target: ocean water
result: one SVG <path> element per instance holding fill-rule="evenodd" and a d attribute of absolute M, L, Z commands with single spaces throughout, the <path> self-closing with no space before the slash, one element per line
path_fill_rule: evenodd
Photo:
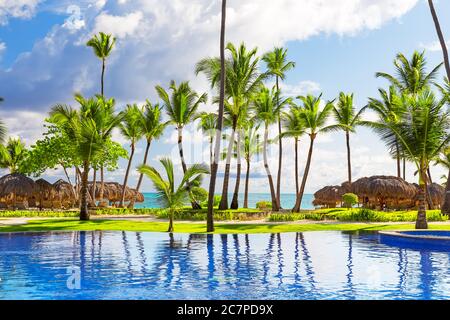
<path fill-rule="evenodd" d="M 134 206 L 137 208 L 160 208 L 160 205 L 158 201 L 157 194 L 153 193 L 143 193 L 145 199 L 143 203 L 139 203 Z M 249 193 L 249 208 L 256 208 L 256 203 L 260 201 L 271 201 L 271 197 L 269 193 Z M 292 208 L 295 204 L 296 198 L 296 194 L 281 194 L 281 204 L 282 208 L 288 209 Z M 302 200 L 302 209 L 315 209 L 312 203 L 313 199 L 313 194 L 305 194 Z M 243 207 L 243 202 L 244 194 L 239 194 L 239 207 Z M 232 195 L 231 193 L 229 196 L 229 203 L 231 203 Z"/>

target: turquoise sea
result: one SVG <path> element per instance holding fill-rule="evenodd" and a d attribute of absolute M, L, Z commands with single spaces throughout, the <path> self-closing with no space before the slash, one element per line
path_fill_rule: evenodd
<path fill-rule="evenodd" d="M 145 200 L 143 203 L 136 204 L 135 208 L 159 208 L 160 206 L 158 202 L 157 194 L 153 193 L 143 193 Z M 249 208 L 255 208 L 257 202 L 262 201 L 270 201 L 271 198 L 269 193 L 249 193 Z M 281 207 L 288 209 L 293 207 L 295 203 L 296 198 L 296 194 L 281 194 Z M 314 206 L 312 204 L 313 198 L 313 194 L 305 194 L 302 200 L 302 209 L 314 209 Z M 243 203 L 243 199 L 244 195 L 240 193 L 239 198 L 239 206 L 242 207 Z M 232 195 L 229 195 L 229 202 L 231 202 Z"/>

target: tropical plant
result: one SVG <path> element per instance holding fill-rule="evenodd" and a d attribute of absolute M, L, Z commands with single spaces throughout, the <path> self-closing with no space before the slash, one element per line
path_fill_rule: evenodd
<path fill-rule="evenodd" d="M 9 169 L 10 173 L 16 173 L 20 171 L 19 169 L 22 163 L 26 158 L 28 152 L 26 148 L 24 143 L 22 142 L 20 138 L 9 138 L 8 142 L 7 142 L 6 146 L 0 144 L 0 167 Z"/>
<path fill-rule="evenodd" d="M 278 112 L 280 108 L 290 102 L 290 99 L 278 100 L 278 96 L 275 88 L 271 90 L 261 85 L 259 92 L 254 96 L 253 105 L 256 118 L 264 124 L 264 131 L 263 154 L 264 165 L 268 178 L 272 202 L 272 207 L 273 211 L 279 211 L 280 207 L 278 205 L 279 201 L 277 199 L 272 177 L 268 162 L 267 148 L 268 144 L 269 126 L 277 121 Z"/>
<path fill-rule="evenodd" d="M 305 133 L 309 135 L 310 139 L 310 144 L 305 169 L 299 191 L 296 197 L 296 202 L 292 211 L 299 212 L 300 210 L 304 192 L 309 172 L 312 158 L 314 143 L 317 135 L 328 132 L 332 130 L 337 130 L 342 129 L 342 125 L 338 124 L 330 125 L 326 125 L 329 117 L 333 111 L 334 105 L 330 102 L 326 103 L 323 109 L 320 108 L 322 95 L 315 97 L 311 95 L 301 96 L 297 97 L 302 103 L 302 108 L 299 114 L 300 120 L 302 122 L 305 129 Z"/>
<path fill-rule="evenodd" d="M 176 126 L 178 134 L 178 146 L 183 172 L 186 173 L 187 169 L 183 151 L 183 128 L 194 120 L 196 115 L 197 110 L 201 103 L 207 103 L 207 94 L 205 93 L 200 95 L 191 88 L 188 82 L 182 82 L 178 87 L 173 79 L 170 84 L 171 96 L 160 86 L 156 86 L 155 88 L 159 96 L 163 102 L 163 105 L 170 119 L 170 122 Z M 193 209 L 199 209 L 201 208 L 199 204 L 194 201 L 192 203 Z M 188 190 L 190 187 L 189 181 L 187 184 Z"/>
<path fill-rule="evenodd" d="M 355 131 L 356 127 L 365 123 L 362 120 L 362 115 L 366 108 L 365 106 L 357 112 L 356 111 L 353 101 L 353 94 L 346 95 L 345 93 L 341 92 L 336 105 L 333 109 L 336 122 L 341 125 L 346 137 L 347 156 L 348 176 L 348 181 L 351 186 L 352 180 L 351 160 L 350 141 L 350 133 Z"/>
<path fill-rule="evenodd" d="M 248 121 L 244 128 L 243 135 L 243 142 L 242 146 L 243 150 L 244 158 L 246 162 L 246 175 L 245 179 L 244 200 L 243 207 L 248 209 L 249 179 L 250 181 L 250 168 L 252 157 L 261 153 L 263 149 L 263 143 L 259 133 L 260 125 L 255 125 L 254 121 Z"/>
<path fill-rule="evenodd" d="M 172 161 L 168 158 L 164 158 L 159 161 L 164 167 L 167 178 L 167 180 L 163 179 L 156 169 L 147 165 L 141 165 L 138 169 L 139 172 L 144 174 L 151 180 L 158 195 L 158 199 L 162 206 L 169 210 L 169 225 L 168 232 L 174 232 L 173 221 L 175 212 L 185 205 L 188 201 L 190 197 L 189 185 L 189 181 L 194 181 L 200 178 L 204 174 L 210 173 L 206 166 L 197 164 L 193 165 L 186 170 L 178 187 L 175 187 L 174 169 Z"/>
<path fill-rule="evenodd" d="M 216 87 L 220 85 L 221 70 L 224 69 L 226 74 L 224 83 L 226 99 L 224 102 L 224 110 L 231 120 L 231 134 L 229 139 L 227 156 L 226 160 L 221 202 L 219 206 L 220 210 L 228 209 L 228 191 L 231 160 L 236 132 L 238 128 L 239 120 L 247 108 L 251 96 L 258 90 L 259 86 L 268 75 L 265 73 L 260 73 L 258 69 L 259 58 L 256 55 L 257 51 L 256 47 L 249 52 L 243 42 L 237 49 L 232 43 L 228 43 L 226 48 L 230 53 L 231 57 L 224 62 L 224 68 L 221 68 L 221 59 L 217 58 L 206 58 L 198 62 L 196 66 L 196 74 L 204 73 L 210 82 L 212 88 Z"/>
<path fill-rule="evenodd" d="M 50 112 L 50 117 L 47 121 L 55 126 L 69 138 L 74 148 L 75 153 L 82 163 L 80 199 L 80 220 L 89 220 L 90 216 L 88 209 L 88 176 L 92 161 L 104 150 L 104 146 L 114 128 L 118 126 L 122 119 L 122 115 L 119 114 L 107 119 L 107 123 L 102 122 L 106 119 L 100 114 L 105 111 L 103 103 L 98 97 L 86 99 L 80 95 L 76 95 L 75 99 L 80 105 L 79 111 L 67 105 L 55 105 Z"/>
<path fill-rule="evenodd" d="M 170 122 L 162 122 L 162 107 L 159 106 L 159 104 L 152 105 L 152 103 L 147 100 L 145 105 L 141 109 L 138 116 L 138 125 L 140 125 L 142 134 L 146 140 L 146 146 L 144 154 L 143 165 L 147 164 L 148 156 L 152 141 L 160 138 L 169 123 Z M 143 174 L 141 173 L 138 179 L 137 185 L 135 189 L 138 193 L 142 183 L 143 178 Z M 136 200 L 136 196 L 129 202 L 129 208 L 133 208 Z"/>
<path fill-rule="evenodd" d="M 298 145 L 301 137 L 305 132 L 305 128 L 300 116 L 302 109 L 294 104 L 290 106 L 289 112 L 284 113 L 282 118 L 284 130 L 282 133 L 282 137 L 292 137 L 294 140 L 295 165 L 295 173 L 296 195 L 299 191 L 299 180 L 298 149 Z"/>
<path fill-rule="evenodd" d="M 435 27 L 438 36 L 442 51 L 444 60 L 444 64 L 446 72 L 446 79 L 447 87 L 446 96 L 448 97 L 450 90 L 449 82 L 450 78 L 450 64 L 448 52 L 446 42 L 443 34 L 441 28 L 437 14 L 432 0 L 428 0 L 428 2 Z M 447 176 L 447 181 L 445 191 L 444 200 L 441 209 L 444 214 L 450 215 L 450 167 Z"/>
<path fill-rule="evenodd" d="M 122 135 L 130 142 L 130 148 L 131 150 L 126 171 L 122 188 L 122 192 L 121 199 L 119 205 L 121 207 L 123 207 L 125 200 L 125 196 L 128 179 L 131 167 L 135 152 L 136 144 L 143 136 L 143 128 L 141 120 L 141 111 L 137 105 L 133 104 L 134 105 L 127 105 L 123 118 L 122 122 L 119 127 Z"/>
<path fill-rule="evenodd" d="M 218 115 L 214 113 L 202 112 L 196 116 L 196 119 L 199 119 L 198 129 L 203 131 L 204 135 L 208 138 L 209 142 L 210 167 L 212 168 L 213 161 L 213 146 L 214 140 L 216 133 L 217 123 L 218 119 Z"/>
<path fill-rule="evenodd" d="M 275 77 L 276 83 L 277 100 L 277 104 L 279 104 L 279 98 L 280 90 L 279 81 L 285 79 L 287 72 L 295 67 L 295 62 L 287 61 L 287 49 L 278 47 L 276 47 L 271 51 L 266 53 L 261 59 L 266 63 L 266 67 L 270 75 Z M 281 183 L 282 161 L 283 150 L 282 143 L 282 134 L 281 115 L 282 109 L 281 107 L 277 115 L 278 129 L 278 138 L 279 152 L 278 167 L 276 189 L 276 194 L 278 203 L 278 207 L 281 207 L 280 199 L 281 195 Z"/>
<path fill-rule="evenodd" d="M 358 197 L 356 194 L 352 193 L 345 193 L 342 197 L 343 202 L 345 207 L 350 208 L 351 208 L 356 204 L 358 203 Z"/>
<path fill-rule="evenodd" d="M 367 107 L 376 113 L 378 117 L 378 121 L 363 121 L 363 124 L 370 127 L 380 134 L 383 135 L 386 127 L 390 124 L 395 124 L 401 121 L 401 117 L 406 111 L 403 97 L 400 96 L 394 86 L 389 86 L 389 92 L 383 89 L 378 89 L 381 99 L 370 98 Z M 399 142 L 398 139 L 389 151 L 396 158 L 397 164 L 397 176 L 401 178 L 401 156 Z M 381 132 L 378 128 L 382 128 Z"/>
<path fill-rule="evenodd" d="M 101 82 L 101 95 L 104 96 L 104 76 L 105 72 L 106 60 L 110 54 L 115 44 L 116 39 L 112 35 L 103 33 L 104 32 L 99 32 L 99 34 L 93 36 L 86 44 L 87 46 L 92 47 L 95 54 L 102 61 Z"/>
<path fill-rule="evenodd" d="M 398 141 L 400 145 L 400 148 L 405 157 L 416 165 L 419 177 L 419 192 L 418 196 L 419 208 L 416 223 L 416 229 L 425 229 L 428 227 L 426 219 L 426 201 L 425 197 L 427 188 L 427 171 L 431 161 L 435 159 L 446 147 L 450 141 L 450 136 L 448 132 L 450 125 L 449 112 L 444 109 L 446 99 L 438 100 L 432 92 L 427 88 L 415 95 L 411 95 L 407 97 L 405 103 L 407 110 L 398 122 L 391 122 L 384 124 L 384 133 L 382 128 L 379 129 L 382 134 L 382 139 L 392 146 Z"/>

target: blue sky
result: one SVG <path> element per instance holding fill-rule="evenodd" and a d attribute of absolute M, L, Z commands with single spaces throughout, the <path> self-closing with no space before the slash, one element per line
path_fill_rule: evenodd
<path fill-rule="evenodd" d="M 193 70 L 195 62 L 205 56 L 218 55 L 219 1 L 195 0 L 188 2 L 153 0 L 85 0 L 81 1 L 21 0 L 14 3 L 0 4 L 0 95 L 6 99 L 0 107 L 0 116 L 7 125 L 12 136 L 20 136 L 30 145 L 42 135 L 42 123 L 50 107 L 56 103 L 74 104 L 72 97 L 75 90 L 89 96 L 99 91 L 100 63 L 83 43 L 94 33 L 100 31 L 111 32 L 118 37 L 117 45 L 108 64 L 106 74 L 106 94 L 116 98 L 119 110 L 129 103 L 141 103 L 147 98 L 157 102 L 154 85 L 159 84 L 167 87 L 170 80 L 189 80 L 197 91 L 209 91 L 209 86 L 203 76 L 195 77 Z M 325 99 L 333 99 L 340 91 L 353 92 L 358 106 L 364 106 L 368 97 L 377 95 L 377 88 L 386 86 L 384 80 L 374 78 L 375 71 L 393 72 L 392 62 L 396 53 L 403 52 L 409 56 L 413 51 L 426 49 L 430 69 L 442 60 L 427 3 L 422 0 L 340 0 L 327 2 L 315 0 L 247 1 L 229 0 L 227 39 L 236 43 L 243 41 L 250 46 L 258 46 L 260 54 L 276 45 L 288 47 L 290 59 L 297 63 L 297 67 L 288 74 L 284 87 L 285 94 L 323 93 Z M 328 184 L 338 184 L 345 180 L 345 150 L 343 133 L 335 133 L 319 138 L 314 155 L 311 175 L 307 188 L 308 193 Z M 395 164 L 375 134 L 362 127 L 352 138 L 354 177 L 359 177 L 376 174 L 395 174 Z M 186 128 L 186 145 L 188 161 L 192 163 L 207 160 L 207 144 L 194 125 Z M 150 158 L 154 166 L 159 156 L 168 155 L 178 160 L 174 129 L 169 128 L 163 138 L 152 146 Z M 286 140 L 283 192 L 292 192 L 294 185 L 292 143 Z M 264 192 L 268 190 L 260 159 L 255 159 L 254 178 L 251 183 L 251 192 Z M 450 40 L 450 2 L 435 1 L 444 32 Z M 108 180 L 122 181 L 126 161 L 121 161 L 121 170 L 108 174 Z M 60 170 L 46 172 L 45 177 L 53 181 L 63 176 Z M 139 164 L 144 146 L 140 142 L 134 166 Z M 274 148 L 270 155 L 272 170 L 276 169 L 276 154 Z M 304 140 L 300 149 L 303 167 L 307 144 Z M 408 166 L 408 180 L 415 181 L 412 164 Z M 433 175 L 436 181 L 444 171 L 433 167 Z M 127 142 L 116 133 L 115 138 L 127 148 Z M 144 190 L 151 191 L 151 184 L 145 181 Z M 216 106 L 207 104 L 204 110 L 215 110 Z M 136 176 L 132 175 L 130 185 L 136 184 Z"/>

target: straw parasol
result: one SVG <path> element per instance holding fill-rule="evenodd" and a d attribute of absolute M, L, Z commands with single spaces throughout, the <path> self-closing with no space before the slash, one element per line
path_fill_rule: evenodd
<path fill-rule="evenodd" d="M 325 186 L 325 187 L 321 189 L 314 193 L 314 196 L 313 205 L 316 206 L 337 207 L 335 206 L 342 202 L 342 195 L 345 194 L 345 190 L 343 187 L 339 186 Z"/>
<path fill-rule="evenodd" d="M 23 175 L 18 173 L 6 175 L 0 178 L 0 198 L 3 199 L 6 204 L 12 204 L 15 209 L 16 203 L 18 200 L 24 207 L 28 207 L 28 199 L 38 196 L 38 188 L 36 183 L 31 179 Z"/>
<path fill-rule="evenodd" d="M 432 184 L 427 185 L 427 191 L 429 195 L 434 207 L 436 207 L 440 208 L 441 205 L 443 201 L 445 192 L 445 188 L 440 185 L 436 183 L 432 183 Z M 419 185 L 415 183 L 413 184 L 417 191 L 419 191 Z M 415 200 L 417 203 L 418 199 L 418 195 L 416 195 Z"/>
<path fill-rule="evenodd" d="M 57 193 L 55 187 L 49 182 L 42 178 L 35 181 L 37 187 L 37 191 L 39 195 L 42 199 L 48 200 L 52 200 L 56 195 Z"/>

